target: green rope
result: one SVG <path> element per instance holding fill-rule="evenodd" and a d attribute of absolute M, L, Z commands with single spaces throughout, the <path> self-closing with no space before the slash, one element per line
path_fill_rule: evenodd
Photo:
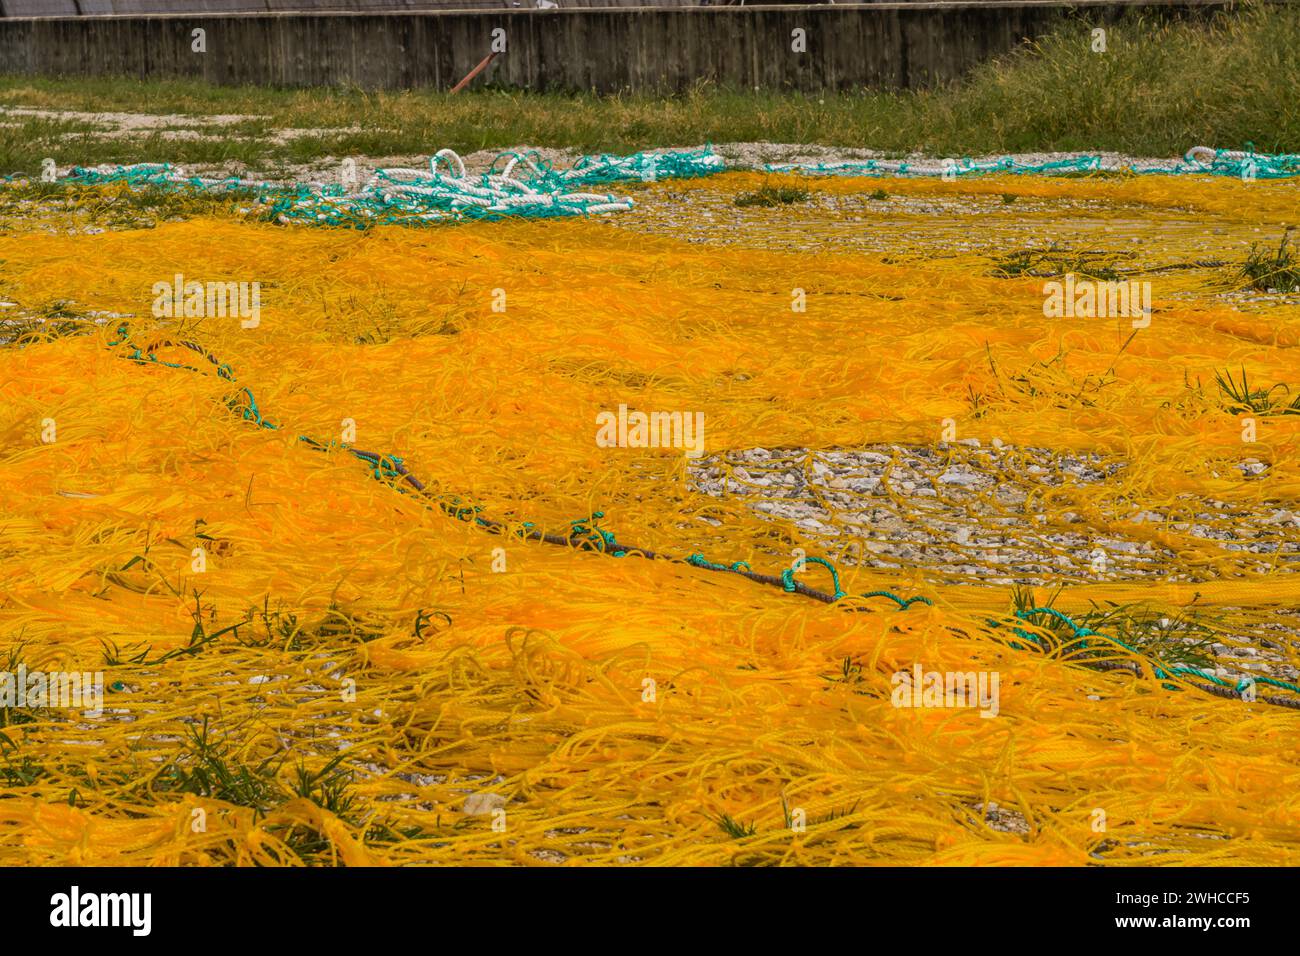
<path fill-rule="evenodd" d="M 811 563 L 820 565 L 828 569 L 832 577 L 835 601 L 839 600 L 846 596 L 846 592 L 841 589 L 838 572 L 832 563 L 819 557 L 808 557 L 803 560 L 805 565 Z M 794 569 L 788 568 L 783 571 L 781 576 L 784 588 L 787 592 L 795 592 Z"/>
<path fill-rule="evenodd" d="M 907 610 L 914 603 L 920 602 L 932 607 L 932 602 L 929 598 L 919 595 L 904 599 L 888 591 L 880 590 L 865 593 L 859 596 L 864 598 L 881 597 L 885 597 L 893 601 L 898 605 L 900 610 Z"/>
<path fill-rule="evenodd" d="M 729 566 L 710 562 L 700 553 L 693 553 L 686 559 L 686 563 L 693 566 L 715 571 L 741 571 L 739 570 L 751 571 L 750 565 L 743 561 L 736 561 Z"/>
<path fill-rule="evenodd" d="M 137 164 L 105 169 L 75 167 L 61 183 L 94 186 L 121 183 L 134 190 L 147 188 L 202 194 L 246 194 L 260 204 L 267 220 L 362 229 L 387 224 L 422 226 L 473 219 L 550 218 L 631 210 L 632 200 L 608 195 L 574 191 L 599 184 L 699 177 L 723 171 L 726 163 L 709 146 L 702 149 L 583 157 L 571 169 L 557 170 L 535 153 L 499 153 L 486 173 L 476 177 L 466 174 L 459 156 L 445 149 L 430 159 L 428 171 L 381 169 L 359 190 L 350 192 L 341 185 L 315 185 L 187 176 L 169 164 Z"/>
<path fill-rule="evenodd" d="M 1111 171 L 1132 173 L 1138 175 L 1208 175 L 1241 178 L 1277 179 L 1300 176 L 1300 154 L 1256 154 L 1252 143 L 1246 143 L 1246 149 L 1242 151 L 1194 147 L 1179 161 L 1141 166 L 1109 164 L 1099 155 L 1082 156 L 1037 163 L 1024 163 L 1009 155 L 997 160 L 979 161 L 968 158 L 957 160 L 911 162 L 907 161 L 873 160 L 812 164 L 768 164 L 763 168 L 769 172 L 801 173 L 809 176 L 906 177 L 930 177 L 955 178 L 993 174 L 1036 175 L 1073 175 Z"/>
<path fill-rule="evenodd" d="M 570 538 L 592 543 L 596 550 L 611 554 L 615 557 L 626 557 L 626 551 L 618 547 L 614 533 L 598 527 L 598 521 L 604 517 L 604 511 L 594 511 L 588 519 L 577 519 L 570 522 L 571 526 Z M 591 527 L 586 527 L 589 522 Z"/>
<path fill-rule="evenodd" d="M 204 194 L 250 195 L 262 208 L 266 218 L 276 221 L 362 229 L 385 224 L 424 226 L 469 219 L 548 218 L 625 211 L 632 207 L 632 200 L 573 190 L 618 182 L 695 178 L 725 171 L 728 165 L 708 146 L 699 150 L 645 151 L 625 156 L 602 154 L 581 157 L 570 169 L 557 170 L 536 152 L 503 152 L 477 177 L 466 174 L 459 157 L 445 149 L 429 160 L 428 171 L 381 169 L 360 189 L 351 193 L 341 185 L 317 185 L 189 176 L 169 164 L 144 163 L 104 169 L 77 167 L 59 182 L 74 185 L 126 184 L 131 190 L 148 188 Z M 1203 175 L 1272 179 L 1300 176 L 1300 154 L 1261 154 L 1248 142 L 1244 151 L 1194 147 L 1179 161 L 1138 167 L 1109 164 L 1099 154 L 1026 164 L 1010 156 L 995 160 L 898 161 L 876 160 L 812 164 L 767 164 L 763 170 L 821 176 L 963 177 L 992 174 L 1065 176 L 1118 170 L 1140 175 Z"/>

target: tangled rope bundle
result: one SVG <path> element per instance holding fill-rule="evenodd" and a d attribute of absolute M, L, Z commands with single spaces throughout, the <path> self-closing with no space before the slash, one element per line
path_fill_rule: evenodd
<path fill-rule="evenodd" d="M 795 172 L 813 176 L 834 175 L 863 177 L 876 176 L 901 176 L 953 178 L 995 174 L 1034 175 L 1062 175 L 1125 171 L 1146 175 L 1207 175 L 1277 179 L 1300 175 L 1300 154 L 1258 154 L 1251 149 L 1236 151 L 1198 146 L 1188 150 L 1181 162 L 1136 164 L 1095 155 L 1052 160 L 1041 163 L 1027 163 L 1010 156 L 998 160 L 980 161 L 969 159 L 914 162 L 909 161 L 871 160 L 813 164 L 768 164 L 765 168 L 771 172 Z"/>
<path fill-rule="evenodd" d="M 428 170 L 404 168 L 379 169 L 358 191 L 348 192 L 343 185 L 319 183 L 287 185 L 235 177 L 209 178 L 185 175 L 184 170 L 165 164 L 142 164 L 91 169 L 76 167 L 64 182 L 90 185 L 124 183 L 130 186 L 215 192 L 252 191 L 267 208 L 270 217 L 280 222 L 362 227 L 385 224 L 419 225 L 471 219 L 538 218 L 601 214 L 631 210 L 632 200 L 611 195 L 573 191 L 581 186 L 633 180 L 651 182 L 666 178 L 688 178 L 722 170 L 722 159 L 707 148 L 699 151 L 647 152 L 621 157 L 605 155 L 583 157 L 572 169 L 555 170 L 534 153 L 502 153 L 486 172 L 476 177 L 467 173 L 462 158 L 452 150 L 439 150 L 430 160 Z M 494 170 L 504 159 L 505 165 L 499 173 Z"/>
<path fill-rule="evenodd" d="M 439 150 L 429 161 L 429 169 L 397 168 L 379 169 L 358 191 L 348 192 L 343 185 L 321 182 L 285 184 L 236 177 L 216 178 L 187 175 L 180 167 L 152 163 L 92 168 L 75 167 L 64 183 L 90 185 L 123 183 L 131 187 L 209 192 L 252 192 L 274 221 L 363 228 L 386 224 L 425 225 L 474 219 L 549 218 L 625 212 L 633 207 L 632 199 L 575 190 L 605 183 L 697 178 L 725 171 L 727 163 L 709 147 L 699 150 L 642 152 L 626 156 L 584 156 L 569 169 L 556 169 L 534 151 L 501 153 L 480 176 L 469 175 L 460 156 L 450 149 Z M 1132 166 L 1095 155 L 1032 164 L 1011 157 L 982 162 L 969 159 L 919 162 L 876 160 L 813 164 L 767 164 L 766 171 L 818 176 L 955 178 L 995 174 L 1055 176 L 1131 169 L 1141 174 L 1234 176 L 1273 179 L 1300 175 L 1300 155 L 1234 151 L 1197 146 L 1189 150 L 1182 162 Z"/>

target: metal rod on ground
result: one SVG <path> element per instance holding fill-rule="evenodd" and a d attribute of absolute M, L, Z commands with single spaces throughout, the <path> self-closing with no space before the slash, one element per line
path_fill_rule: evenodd
<path fill-rule="evenodd" d="M 450 90 L 452 94 L 458 93 L 468 85 L 470 81 L 485 69 L 498 55 L 497 51 L 491 52 L 461 80 Z"/>

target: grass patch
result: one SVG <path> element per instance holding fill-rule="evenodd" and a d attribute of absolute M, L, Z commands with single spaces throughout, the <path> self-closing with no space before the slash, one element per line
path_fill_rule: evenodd
<path fill-rule="evenodd" d="M 187 793 L 252 809 L 259 819 L 294 798 L 305 798 L 353 826 L 359 825 L 353 814 L 356 798 L 351 789 L 353 773 L 339 766 L 346 754 L 341 752 L 316 770 L 309 770 L 300 760 L 287 782 L 279 776 L 288 753 L 270 756 L 253 764 L 243 762 L 226 741 L 214 739 L 207 718 L 200 725 L 187 727 L 189 738 L 186 746 L 154 777 L 154 786 L 163 793 Z M 307 825 L 270 828 L 296 854 L 306 862 L 321 862 L 330 854 L 331 844 L 327 837 Z"/>
<path fill-rule="evenodd" d="M 1215 666 L 1209 647 L 1217 641 L 1213 629 L 1201 622 L 1193 612 L 1168 613 L 1137 603 L 1120 604 L 1111 601 L 1099 606 L 1094 602 L 1091 610 L 1067 615 L 1078 627 L 1114 638 L 1143 655 L 1170 665 L 1182 665 L 1206 668 Z M 1070 657 L 1112 657 L 1123 652 L 1122 648 L 1094 636 L 1079 638 L 1069 624 L 1054 615 L 1036 614 L 1027 620 L 1036 629 L 1035 637 L 1045 634 L 1048 652 L 1073 644 L 1079 649 L 1070 651 Z M 1032 589 L 1017 587 L 1011 593 L 1011 613 L 1040 609 L 1053 609 L 1059 590 L 1045 601 L 1036 601 Z"/>
<path fill-rule="evenodd" d="M 232 755 L 229 745 L 212 737 L 207 717 L 200 726 L 188 726 L 189 740 L 187 746 L 164 767 L 155 778 L 156 787 L 164 792 L 187 793 L 253 809 L 259 817 L 286 800 L 287 796 L 277 780 L 278 764 L 274 755 L 254 765 L 245 764 Z"/>
<path fill-rule="evenodd" d="M 797 187 L 764 185 L 754 192 L 738 194 L 733 203 L 739 207 L 776 207 L 797 203 L 806 202 L 810 197 L 810 193 L 806 190 Z"/>
<path fill-rule="evenodd" d="M 757 825 L 753 822 L 743 824 L 725 813 L 715 818 L 710 818 L 718 825 L 720 829 L 733 839 L 742 839 L 757 834 Z"/>
<path fill-rule="evenodd" d="M 1134 259 L 1137 253 L 1100 250 L 1067 250 L 1053 246 L 1046 249 L 1031 249 L 1019 250 L 997 260 L 990 274 L 999 278 L 1057 278 L 1072 273 L 1082 278 L 1100 281 L 1118 281 L 1123 273 L 1115 268 L 1116 259 Z"/>
<path fill-rule="evenodd" d="M 30 706 L 20 706 L 15 703 L 0 705 L 0 728 L 13 727 L 37 722 L 47 716 L 47 708 Z M 0 660 L 0 670 L 14 676 L 12 679 L 15 683 L 15 691 L 19 690 L 16 685 L 16 676 L 20 667 L 23 663 L 23 651 L 26 644 L 18 644 L 8 649 Z"/>
<path fill-rule="evenodd" d="M 68 301 L 56 300 L 29 311 L 20 311 L 12 315 L 0 314 L 0 347 L 23 347 L 92 332 L 98 328 L 93 320 L 70 309 Z"/>
<path fill-rule="evenodd" d="M 45 774 L 44 768 L 25 753 L 20 755 L 18 746 L 4 733 L 0 733 L 0 783 L 10 787 L 29 787 Z"/>
<path fill-rule="evenodd" d="M 1234 415 L 1249 412 L 1263 416 L 1274 415 L 1300 414 L 1300 395 L 1296 395 L 1290 402 L 1285 401 L 1291 390 L 1289 386 L 1279 383 L 1266 388 L 1255 388 L 1250 385 L 1246 369 L 1241 367 L 1239 381 L 1230 370 L 1215 373 L 1215 378 L 1226 409 Z"/>
<path fill-rule="evenodd" d="M 1276 250 L 1253 244 L 1239 276 L 1246 280 L 1251 288 L 1265 293 L 1286 293 L 1300 291 L 1300 256 L 1290 241 L 1293 232 L 1288 228 L 1281 239 Z"/>
<path fill-rule="evenodd" d="M 986 353 L 990 369 L 997 383 L 1002 401 L 1017 406 L 1025 399 L 1047 399 L 1056 408 L 1095 407 L 1103 391 L 1118 381 L 1114 375 L 1114 362 L 1102 374 L 1086 373 L 1081 380 L 1068 370 L 1066 361 L 1068 353 L 1062 349 L 1050 359 L 1037 361 L 1020 373 L 1004 373 L 999 367 L 986 342 Z M 973 410 L 977 415 L 986 410 L 983 406 L 990 402 L 990 397 L 982 394 L 978 396 L 972 391 L 970 395 Z M 1116 351 L 1116 360 L 1121 356 L 1136 335 L 1135 330 Z"/>

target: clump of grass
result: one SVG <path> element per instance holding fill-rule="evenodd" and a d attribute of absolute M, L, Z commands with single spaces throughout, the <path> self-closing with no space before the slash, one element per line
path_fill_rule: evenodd
<path fill-rule="evenodd" d="M 1213 629 L 1201 622 L 1194 612 L 1170 613 L 1136 603 L 1122 604 L 1107 601 L 1104 606 L 1094 603 L 1090 610 L 1066 614 L 1078 628 L 1113 638 L 1142 655 L 1168 664 L 1210 667 L 1214 663 L 1208 648 L 1216 641 Z M 1070 657 L 1082 658 L 1109 657 L 1124 653 L 1122 648 L 1095 635 L 1079 638 L 1074 629 L 1064 620 L 1051 614 L 1035 614 L 1024 621 L 1034 626 L 1035 637 L 1045 636 L 1048 651 L 1070 646 Z M 1011 596 L 1011 613 L 1053 609 L 1060 589 L 1043 601 L 1036 601 L 1032 588 L 1014 587 Z"/>
<path fill-rule="evenodd" d="M 11 317 L 0 315 L 0 346 L 22 347 L 88 333 L 98 328 L 93 320 L 69 308 L 70 303 L 66 301 L 55 301 Z"/>
<path fill-rule="evenodd" d="M 840 674 L 831 678 L 822 674 L 823 679 L 832 682 L 841 682 L 847 684 L 861 683 L 864 679 L 862 665 L 849 656 L 842 658 Z"/>
<path fill-rule="evenodd" d="M 45 708 L 29 706 L 11 706 L 6 704 L 0 707 L 0 728 L 34 723 L 40 720 L 45 713 Z M 0 660 L 0 670 L 14 676 L 10 679 L 16 680 L 16 676 L 23 659 L 24 644 L 19 644 L 8 649 Z"/>
<path fill-rule="evenodd" d="M 349 614 L 336 604 L 331 604 L 317 624 L 304 622 L 282 600 L 272 609 L 268 595 L 260 609 L 255 606 L 246 607 L 243 619 L 225 630 L 234 630 L 239 643 L 247 647 L 274 648 L 287 652 L 296 652 L 320 646 L 336 647 L 344 643 L 367 643 L 386 634 L 384 622 L 378 618 L 371 619 L 358 614 Z M 245 631 L 241 637 L 239 627 Z"/>
<path fill-rule="evenodd" d="M 725 813 L 715 818 L 711 818 L 719 827 L 733 839 L 742 839 L 757 834 L 757 825 L 753 822 L 743 824 Z"/>
<path fill-rule="evenodd" d="M 1290 243 L 1292 230 L 1288 227 L 1275 250 L 1254 243 L 1239 274 L 1255 290 L 1268 293 L 1286 293 L 1300 291 L 1300 255 Z"/>
<path fill-rule="evenodd" d="M 807 828 L 811 828 L 844 819 L 857 811 L 860 801 L 855 801 L 850 807 L 832 808 L 825 814 L 808 818 L 804 821 Z M 781 802 L 784 824 L 787 830 L 793 829 L 795 821 L 793 812 L 784 794 L 781 795 Z M 859 824 L 847 824 L 842 829 L 857 829 Z"/>
<path fill-rule="evenodd" d="M 872 200 L 882 201 L 888 199 L 888 194 L 883 188 L 878 188 L 868 195 L 868 198 Z"/>
<path fill-rule="evenodd" d="M 1291 393 L 1290 386 L 1279 383 L 1268 388 L 1252 388 L 1244 365 L 1241 370 L 1241 381 L 1237 380 L 1230 369 L 1214 373 L 1214 378 L 1224 399 L 1224 407 L 1235 416 L 1249 411 L 1257 415 L 1300 415 L 1300 394 L 1287 403 L 1285 396 Z"/>
<path fill-rule="evenodd" d="M 310 772 L 301 761 L 296 767 L 290 790 L 295 796 L 305 798 L 342 819 L 348 819 L 355 804 L 355 796 L 349 790 L 353 774 L 338 767 L 346 753 L 339 753 L 318 770 Z"/>
<path fill-rule="evenodd" d="M 340 753 L 317 771 L 310 771 L 300 762 L 296 767 L 290 790 L 293 796 L 307 799 L 341 819 L 355 824 L 352 814 L 356 798 L 349 790 L 353 775 L 337 766 L 346 754 Z M 326 855 L 330 849 L 330 840 L 309 826 L 291 826 L 278 833 L 282 840 L 302 858 L 311 859 Z"/>
<path fill-rule="evenodd" d="M 1027 399 L 1050 399 L 1055 408 L 1095 407 L 1103 391 L 1117 382 L 1114 363 L 1101 374 L 1086 373 L 1080 381 L 1067 369 L 1067 352 L 1063 349 L 1050 359 L 1037 361 L 1019 374 L 1005 373 L 999 368 L 986 342 L 986 353 L 990 369 L 997 383 L 1002 400 L 1014 404 Z M 1116 361 L 1134 339 L 1137 332 L 1133 332 L 1115 354 Z"/>
<path fill-rule="evenodd" d="M 167 792 L 187 793 L 253 809 L 257 815 L 264 815 L 287 798 L 277 779 L 278 766 L 275 754 L 254 765 L 245 764 L 234 756 L 229 745 L 213 738 L 206 716 L 200 726 L 187 727 L 189 738 L 186 746 L 155 776 L 155 786 Z"/>
<path fill-rule="evenodd" d="M 176 658 L 196 655 L 225 635 L 233 632 L 233 637 L 238 638 L 238 629 L 246 623 L 242 621 L 208 633 L 202 622 L 202 614 L 196 594 L 196 609 L 193 613 L 195 622 L 188 640 L 184 646 L 169 650 L 150 660 L 152 645 L 136 650 L 139 645 L 128 646 L 125 650 L 112 641 L 101 641 L 105 663 L 114 667 L 126 665 L 155 666 Z M 137 555 L 123 570 L 129 569 L 138 560 L 149 561 Z"/>
<path fill-rule="evenodd" d="M 806 190 L 797 187 L 785 186 L 774 186 L 765 184 L 754 192 L 740 194 L 734 199 L 734 204 L 739 207 L 775 207 L 797 203 L 805 202 L 809 199 L 811 194 Z"/>
<path fill-rule="evenodd" d="M 286 785 L 279 775 L 286 756 L 273 754 L 254 764 L 242 762 L 225 741 L 214 739 L 207 718 L 198 727 L 190 726 L 188 744 L 154 777 L 154 786 L 164 792 L 187 793 L 252 809 L 258 819 L 294 798 L 304 798 L 354 826 L 359 825 L 352 815 L 357 797 L 351 792 L 352 773 L 339 766 L 346 754 L 340 753 L 313 772 L 299 761 Z M 272 828 L 279 838 L 302 859 L 310 861 L 330 853 L 331 844 L 328 838 L 311 827 L 297 824 Z"/>
<path fill-rule="evenodd" d="M 1136 253 L 1101 250 L 1067 250 L 1054 245 L 1046 249 L 1024 249 L 1009 254 L 997 260 L 990 274 L 999 278 L 1056 278 L 1072 273 L 1082 278 L 1101 281 L 1118 281 L 1123 274 L 1114 267 L 1115 260 L 1135 258 Z"/>
<path fill-rule="evenodd" d="M 1014 204 L 1018 198 L 1015 194 L 1003 193 L 1001 197 L 1002 204 L 1007 205 Z"/>
<path fill-rule="evenodd" d="M 18 747 L 5 733 L 0 733 L 0 782 L 11 787 L 23 787 L 32 785 L 35 781 L 45 774 L 44 768 L 33 760 L 30 755 L 25 753 L 18 757 Z"/>
<path fill-rule="evenodd" d="M 833 808 L 825 814 L 820 816 L 809 819 L 808 825 L 813 826 L 831 823 L 849 816 L 857 811 L 860 801 L 855 801 L 851 806 L 840 808 Z M 849 828 L 856 828 L 856 825 L 849 825 Z"/>

